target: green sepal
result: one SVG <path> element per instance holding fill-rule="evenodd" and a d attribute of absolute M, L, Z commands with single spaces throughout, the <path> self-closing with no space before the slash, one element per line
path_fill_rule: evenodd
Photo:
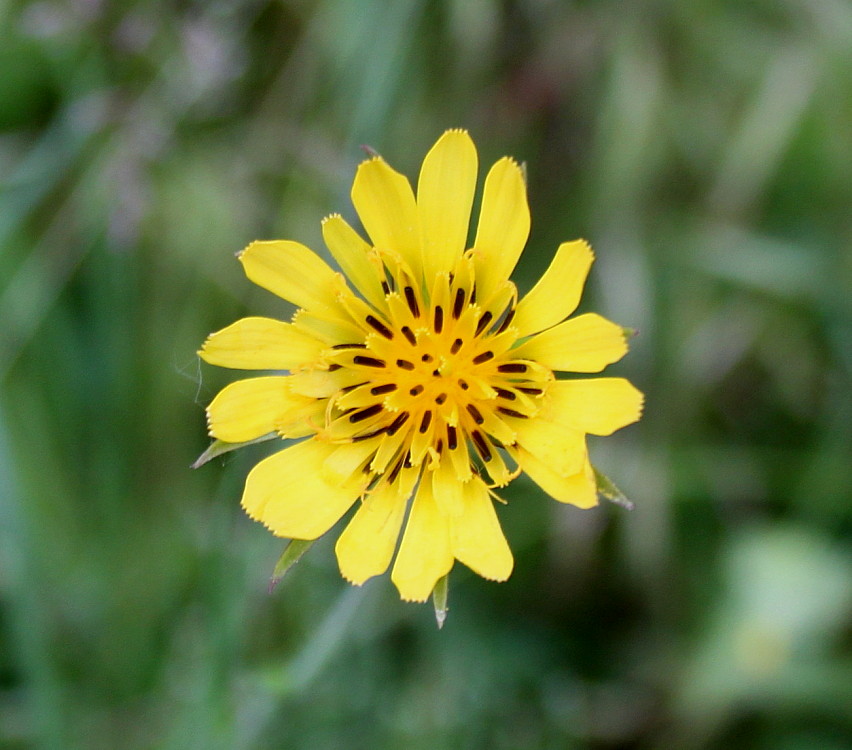
<path fill-rule="evenodd" d="M 198 458 L 191 466 L 195 470 L 216 457 L 240 448 L 279 437 L 277 433 L 272 432 L 255 439 L 248 441 L 236 443 L 230 443 L 216 439 L 211 444 Z"/>
<path fill-rule="evenodd" d="M 601 496 L 607 500 L 628 510 L 633 510 L 635 506 L 615 484 L 605 475 L 595 467 L 592 467 L 594 472 L 597 491 Z"/>
<path fill-rule="evenodd" d="M 447 603 L 448 597 L 448 583 L 449 575 L 445 575 L 437 581 L 433 590 L 432 596 L 436 620 L 438 628 L 441 629 L 446 619 L 448 611 Z"/>
<path fill-rule="evenodd" d="M 305 552 L 314 544 L 315 540 L 306 540 L 292 539 L 288 543 L 277 562 L 270 577 L 269 588 L 269 593 L 271 593 L 293 565 L 298 562 Z"/>

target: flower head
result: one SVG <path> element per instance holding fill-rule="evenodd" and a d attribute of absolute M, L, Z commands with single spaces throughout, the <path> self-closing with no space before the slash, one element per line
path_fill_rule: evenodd
<path fill-rule="evenodd" d="M 336 553 L 342 575 L 356 585 L 387 571 L 402 533 L 391 577 L 405 600 L 424 600 L 457 559 L 485 578 L 505 581 L 514 563 L 493 504 L 494 491 L 524 471 L 554 499 L 587 509 L 597 503 L 596 480 L 586 449 L 586 434 L 605 435 L 640 418 L 642 395 L 622 378 L 556 379 L 554 372 L 596 373 L 626 354 L 625 329 L 593 313 L 572 318 L 594 255 L 584 240 L 562 243 L 545 275 L 520 302 L 510 276 L 526 242 L 531 224 L 521 168 L 508 157 L 495 163 L 486 177 L 475 241 L 466 248 L 477 175 L 477 152 L 467 132 L 453 129 L 441 137 L 424 159 L 415 195 L 407 179 L 377 156 L 359 165 L 351 196 L 369 243 L 336 214 L 323 220 L 323 239 L 343 273 L 337 273 L 309 248 L 292 241 L 253 242 L 238 256 L 250 280 L 298 306 L 290 323 L 262 317 L 247 317 L 208 337 L 199 354 L 207 363 L 232 368 L 276 372 L 237 381 L 224 388 L 207 408 L 210 435 L 227 443 L 240 443 L 268 436 L 299 440 L 258 463 L 248 475 L 241 503 L 248 514 L 280 537 L 309 540 L 324 534 L 357 502 L 357 509 L 337 540 Z"/>

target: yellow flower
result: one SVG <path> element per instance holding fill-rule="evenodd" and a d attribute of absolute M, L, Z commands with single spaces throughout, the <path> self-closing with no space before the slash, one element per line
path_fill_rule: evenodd
<path fill-rule="evenodd" d="M 344 273 L 337 273 L 307 247 L 293 241 L 257 241 L 238 256 L 250 280 L 299 307 L 290 323 L 261 317 L 247 317 L 208 337 L 199 354 L 206 362 L 223 367 L 277 372 L 234 382 L 222 390 L 207 408 L 210 435 L 231 444 L 270 436 L 301 440 L 260 461 L 248 475 L 241 503 L 248 514 L 282 537 L 311 541 L 327 532 L 357 501 L 358 507 L 335 545 L 341 575 L 356 585 L 387 571 L 402 533 L 391 576 L 403 600 L 425 600 L 457 559 L 486 579 L 505 581 L 513 569 L 513 558 L 495 512 L 493 488 L 505 486 L 523 470 L 554 499 L 586 509 L 597 504 L 596 480 L 586 449 L 585 434 L 606 435 L 640 418 L 642 395 L 622 378 L 556 379 L 554 371 L 596 373 L 626 354 L 625 329 L 593 313 L 572 317 L 594 255 L 584 240 L 562 243 L 546 273 L 521 301 L 510 277 L 528 237 L 530 221 L 523 172 L 515 161 L 502 157 L 487 173 L 475 241 L 466 249 L 478 164 L 476 148 L 465 130 L 448 130 L 424 158 L 415 195 L 407 179 L 377 156 L 359 165 L 350 195 L 370 242 L 366 241 L 337 214 L 322 221 L 324 242 Z"/>

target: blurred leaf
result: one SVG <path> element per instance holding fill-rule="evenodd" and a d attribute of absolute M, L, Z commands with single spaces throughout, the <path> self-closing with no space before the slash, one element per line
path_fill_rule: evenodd
<path fill-rule="evenodd" d="M 448 598 L 448 584 L 449 576 L 445 574 L 436 584 L 432 592 L 432 596 L 436 620 L 438 628 L 442 628 L 448 613 L 448 608 L 447 604 Z"/>
<path fill-rule="evenodd" d="M 596 483 L 598 493 L 607 500 L 628 510 L 633 510 L 635 506 L 615 484 L 605 475 L 595 467 L 593 467 Z"/>
<path fill-rule="evenodd" d="M 317 540 L 301 540 L 293 539 L 288 543 L 275 566 L 269 582 L 269 592 L 271 593 L 293 565 L 295 565 Z"/>
<path fill-rule="evenodd" d="M 238 443 L 230 443 L 216 439 L 211 444 L 191 465 L 191 468 L 197 469 L 216 457 L 247 446 L 263 442 L 279 437 L 278 433 L 271 433 L 252 440 Z"/>

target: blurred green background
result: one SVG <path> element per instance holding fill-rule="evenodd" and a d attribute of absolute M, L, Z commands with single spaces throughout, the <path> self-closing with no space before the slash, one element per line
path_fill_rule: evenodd
<path fill-rule="evenodd" d="M 749 748 L 838 750 L 852 747 L 852 387 L 852 6 L 845 0 L 585 0 L 393 0 L 181 1 L 46 0 L 0 6 L 0 749 L 345 748 Z M 400 603 L 387 576 L 352 589 L 337 574 L 332 538 L 320 541 L 270 597 L 266 581 L 283 545 L 237 507 L 244 477 L 264 448 L 246 449 L 192 472 L 188 465 L 207 445 L 203 407 L 232 374 L 201 365 L 194 352 L 206 335 L 248 312 L 287 316 L 284 304 L 246 282 L 233 254 L 255 238 L 293 238 L 320 249 L 320 218 L 336 210 L 354 220 L 347 192 L 366 143 L 413 179 L 429 146 L 448 127 L 468 127 L 477 143 L 483 168 L 507 153 L 527 163 L 534 230 L 516 280 L 528 290 L 561 241 L 586 236 L 598 254 L 583 307 L 640 330 L 629 356 L 607 372 L 628 377 L 648 395 L 644 420 L 612 438 L 592 441 L 593 460 L 637 502 L 632 514 L 609 504 L 588 512 L 556 504 L 524 478 L 514 483 L 499 514 L 516 555 L 516 572 L 507 584 L 487 583 L 458 566 L 452 575 L 448 624 L 437 632 L 431 606 Z"/>

